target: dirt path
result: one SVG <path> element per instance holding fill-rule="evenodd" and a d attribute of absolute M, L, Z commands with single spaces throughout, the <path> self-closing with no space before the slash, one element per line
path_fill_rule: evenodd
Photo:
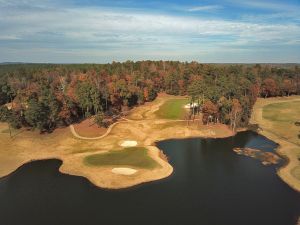
<path fill-rule="evenodd" d="M 295 101 L 300 101 L 300 96 L 293 96 L 289 97 L 285 97 L 262 99 L 258 99 L 253 109 L 252 117 L 251 118 L 250 123 L 255 124 L 260 124 L 258 125 L 262 129 L 258 132 L 267 137 L 280 145 L 280 146 L 277 150 L 278 153 L 285 157 L 289 160 L 288 164 L 284 167 L 280 168 L 278 171 L 278 175 L 289 185 L 296 190 L 300 192 L 300 180 L 295 177 L 292 173 L 293 169 L 300 166 L 299 160 L 295 150 L 300 148 L 300 146 L 288 140 L 288 139 L 277 134 L 276 131 L 272 130 L 272 121 L 264 119 L 262 114 L 263 112 L 263 108 L 267 105 L 275 103 L 279 103 Z"/>
<path fill-rule="evenodd" d="M 110 125 L 105 134 L 102 135 L 97 137 L 85 137 L 78 134 L 75 129 L 73 125 L 71 125 L 69 126 L 70 130 L 74 137 L 84 140 L 97 140 L 101 139 L 105 137 L 110 133 L 114 126 L 118 124 L 123 122 L 124 121 L 119 121 L 117 122 L 116 122 Z"/>

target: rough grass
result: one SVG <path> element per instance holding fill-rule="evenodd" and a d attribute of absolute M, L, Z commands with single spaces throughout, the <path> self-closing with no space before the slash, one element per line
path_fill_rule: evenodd
<path fill-rule="evenodd" d="M 157 129 L 161 130 L 172 127 L 180 126 L 183 127 L 181 126 L 186 126 L 187 122 L 185 121 L 169 121 L 164 123 L 158 124 L 153 125 L 154 128 Z"/>
<path fill-rule="evenodd" d="M 295 167 L 291 172 L 293 176 L 294 176 L 298 179 L 300 180 L 300 147 L 296 149 L 293 150 L 296 152 L 299 162 L 299 166 Z"/>
<path fill-rule="evenodd" d="M 121 150 L 119 150 L 109 151 L 108 153 L 98 154 L 91 155 L 84 158 L 84 162 L 86 165 L 95 166 L 125 166 L 141 168 L 146 169 L 153 169 L 159 166 L 159 164 L 148 155 L 148 151 L 146 148 L 142 147 L 128 147 L 130 148 L 125 148 Z"/>
<path fill-rule="evenodd" d="M 291 170 L 292 175 L 296 177 L 298 179 L 300 179 L 300 166 L 295 167 L 292 171 Z"/>
<path fill-rule="evenodd" d="M 17 129 L 11 128 L 11 132 L 12 136 L 14 136 L 22 132 L 24 130 L 20 129 Z M 1 130 L 1 133 L 6 134 L 8 134 L 9 136 L 10 132 L 9 128 Z"/>
<path fill-rule="evenodd" d="M 263 117 L 266 119 L 274 121 L 283 122 L 289 122 L 293 123 L 299 120 L 300 120 L 300 101 L 295 101 L 291 102 L 287 102 L 270 104 L 264 107 L 263 110 Z"/>
<path fill-rule="evenodd" d="M 299 145 L 300 143 L 300 139 L 298 138 L 299 130 L 300 132 L 300 127 L 295 125 L 295 122 L 300 120 L 300 101 L 294 101 L 292 102 L 287 102 L 270 104 L 264 107 L 263 110 L 263 118 L 268 120 L 272 122 L 272 126 L 273 132 L 285 138 L 294 143 Z"/>
<path fill-rule="evenodd" d="M 169 99 L 171 100 L 167 100 L 159 109 L 156 113 L 156 114 L 159 118 L 168 119 L 184 119 L 185 115 L 188 112 L 186 111 L 188 110 L 184 109 L 184 105 L 189 103 L 189 100 L 187 99 Z"/>

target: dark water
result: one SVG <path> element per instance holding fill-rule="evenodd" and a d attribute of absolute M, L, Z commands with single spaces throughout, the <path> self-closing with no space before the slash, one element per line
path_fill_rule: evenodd
<path fill-rule="evenodd" d="M 276 167 L 265 167 L 258 161 L 243 156 L 239 156 L 232 152 L 232 147 L 242 147 L 246 146 L 260 148 L 270 152 L 276 145 L 267 139 L 252 132 L 243 132 L 232 138 L 220 139 L 195 139 L 163 141 L 158 144 L 169 157 L 171 163 L 174 167 L 175 171 L 171 177 L 164 180 L 141 185 L 135 188 L 118 191 L 99 190 L 83 178 L 59 174 L 58 169 L 61 163 L 57 160 L 38 161 L 25 165 L 8 177 L 0 179 L 0 225 L 108 225 L 112 224 L 149 225 L 195 225 L 295 225 L 300 212 L 300 194 L 295 192 L 279 179 L 275 173 Z"/>

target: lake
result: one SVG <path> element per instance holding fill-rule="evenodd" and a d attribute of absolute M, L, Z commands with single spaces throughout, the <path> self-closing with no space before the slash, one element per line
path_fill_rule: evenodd
<path fill-rule="evenodd" d="M 250 131 L 238 133 L 235 137 L 220 139 L 207 139 L 195 138 L 191 139 L 162 141 L 157 144 L 168 156 L 174 170 L 173 175 L 168 178 L 123 190 L 104 190 L 96 187 L 84 178 L 61 174 L 58 169 L 61 164 L 59 160 L 36 161 L 23 166 L 9 176 L 0 179 L 0 225 L 115 225 L 119 224 L 142 225 L 265 225 L 295 225 L 300 213 L 300 195 L 283 182 L 276 174 L 277 166 L 264 166 L 258 160 L 238 155 L 232 151 L 232 147 L 250 147 L 257 148 L 267 151 L 272 151 L 276 148 L 276 144 L 262 136 Z"/>

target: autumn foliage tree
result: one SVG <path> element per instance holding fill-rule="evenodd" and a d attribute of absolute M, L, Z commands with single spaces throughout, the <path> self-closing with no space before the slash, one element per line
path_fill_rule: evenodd
<path fill-rule="evenodd" d="M 202 120 L 204 124 L 208 124 L 210 122 L 217 122 L 218 118 L 218 113 L 219 111 L 217 105 L 212 102 L 209 100 L 207 101 L 205 101 L 202 107 L 202 111 L 203 115 Z"/>
<path fill-rule="evenodd" d="M 233 98 L 232 103 L 230 114 L 230 126 L 233 131 L 235 131 L 238 124 L 239 124 L 241 112 L 242 112 L 242 107 L 239 101 L 240 100 L 234 99 Z"/>
<path fill-rule="evenodd" d="M 284 94 L 288 96 L 292 93 L 296 93 L 296 86 L 291 79 L 284 79 L 283 82 L 282 86 Z"/>
<path fill-rule="evenodd" d="M 233 129 L 248 124 L 252 109 L 257 97 L 288 96 L 292 94 L 300 94 L 300 68 L 296 66 L 266 65 L 225 65 L 203 64 L 195 62 L 161 61 L 141 61 L 135 62 L 127 61 L 123 63 L 115 62 L 108 64 L 73 64 L 68 65 L 40 64 L 0 65 L 0 119 L 7 122 L 14 127 L 27 127 L 36 128 L 42 131 L 50 131 L 60 126 L 64 126 L 91 116 L 100 115 L 106 118 L 115 117 L 135 106 L 155 99 L 158 92 L 164 92 L 176 95 L 190 95 L 191 104 L 198 106 L 192 108 L 192 115 L 203 112 L 203 122 L 213 121 L 227 124 Z"/>
<path fill-rule="evenodd" d="M 277 93 L 277 91 L 278 87 L 274 79 L 272 78 L 266 78 L 263 82 L 262 86 L 262 90 L 261 91 L 262 95 L 266 98 L 267 97 L 271 97 L 276 95 Z"/>

